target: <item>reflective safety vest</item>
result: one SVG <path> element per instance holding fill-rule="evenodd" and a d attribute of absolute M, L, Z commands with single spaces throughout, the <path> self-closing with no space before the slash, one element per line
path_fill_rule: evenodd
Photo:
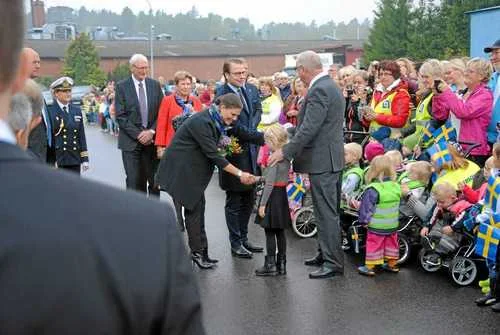
<path fill-rule="evenodd" d="M 388 95 L 377 103 L 373 97 L 371 102 L 371 106 L 375 113 L 376 114 L 388 115 L 392 115 L 392 103 L 396 94 L 401 90 L 398 90 Z M 391 128 L 391 138 L 395 138 L 400 137 L 401 132 L 401 128 Z M 376 130 L 382 126 L 374 120 L 372 120 L 369 129 L 370 133 Z M 409 92 L 403 91 L 407 94 Z"/>
<path fill-rule="evenodd" d="M 261 101 L 262 111 L 262 115 L 267 115 L 271 113 L 271 110 L 274 106 L 279 105 L 282 109 L 282 104 L 281 100 L 277 95 L 273 94 Z M 272 124 L 264 124 L 260 123 L 257 128 L 258 130 L 262 131 L 264 130 Z M 277 120 L 276 123 L 278 122 Z"/>
<path fill-rule="evenodd" d="M 429 107 L 431 100 L 432 102 L 433 93 L 430 93 L 421 101 L 417 107 L 415 116 L 416 132 L 421 137 L 422 129 L 427 126 L 432 117 L 430 113 L 429 112 Z"/>
<path fill-rule="evenodd" d="M 388 232 L 396 230 L 399 225 L 399 208 L 401 197 L 401 189 L 399 183 L 392 181 L 385 181 L 383 182 L 375 182 L 368 185 L 367 188 L 372 188 L 376 190 L 379 196 L 375 211 L 368 225 L 369 228 L 375 231 Z"/>
<path fill-rule="evenodd" d="M 414 190 L 420 188 L 426 187 L 426 185 L 422 182 L 418 180 L 410 180 L 407 184 L 409 189 L 412 190 Z"/>
<path fill-rule="evenodd" d="M 471 161 L 468 161 L 468 166 L 465 168 L 454 170 L 443 170 L 443 174 L 439 176 L 434 184 L 434 186 L 441 183 L 447 182 L 451 184 L 455 189 L 458 189 L 458 183 L 463 182 L 472 187 L 473 180 L 474 176 L 480 169 L 478 165 Z"/>
<path fill-rule="evenodd" d="M 353 167 L 352 167 L 345 172 L 343 174 L 343 178 L 342 176 L 343 181 L 345 181 L 349 175 L 354 174 L 358 176 L 360 180 L 359 181 L 358 185 L 355 190 L 355 191 L 358 190 L 363 183 L 364 177 L 364 171 L 359 166 L 355 166 Z"/>

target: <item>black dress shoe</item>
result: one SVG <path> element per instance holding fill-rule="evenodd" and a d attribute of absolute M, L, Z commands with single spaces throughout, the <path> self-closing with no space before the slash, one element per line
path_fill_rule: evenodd
<path fill-rule="evenodd" d="M 254 245 L 248 241 L 247 241 L 243 243 L 244 248 L 251 252 L 255 252 L 260 253 L 258 252 L 263 252 L 263 247 L 258 246 Z"/>
<path fill-rule="evenodd" d="M 321 254 L 317 254 L 316 256 L 310 259 L 305 260 L 304 264 L 308 266 L 322 266 L 324 262 L 323 258 Z"/>
<path fill-rule="evenodd" d="M 320 279 L 334 277 L 337 273 L 337 271 L 335 269 L 324 266 L 322 266 L 317 270 L 315 271 L 310 273 L 309 276 L 310 279 Z"/>
<path fill-rule="evenodd" d="M 500 302 L 496 302 L 498 303 L 492 305 L 491 308 L 494 312 L 500 313 Z"/>
<path fill-rule="evenodd" d="M 252 258 L 252 253 L 242 246 L 237 247 L 239 248 L 233 248 L 231 249 L 232 255 L 241 258 Z"/>

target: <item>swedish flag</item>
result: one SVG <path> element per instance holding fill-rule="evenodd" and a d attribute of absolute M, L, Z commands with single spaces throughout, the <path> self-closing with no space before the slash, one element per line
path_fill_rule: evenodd
<path fill-rule="evenodd" d="M 293 182 L 287 186 L 287 194 L 290 201 L 299 202 L 301 201 L 305 193 L 305 189 L 303 181 L 301 175 L 297 173 Z"/>
<path fill-rule="evenodd" d="M 434 142 L 433 133 L 435 130 L 429 123 L 426 128 L 425 126 L 422 130 L 422 138 L 421 140 L 423 147 L 429 147 Z"/>
<path fill-rule="evenodd" d="M 492 175 L 492 176 L 489 177 L 484 200 L 484 205 L 489 208 L 495 213 L 497 212 L 498 199 L 500 195 L 500 177 L 496 177 Z"/>
<path fill-rule="evenodd" d="M 444 163 L 451 162 L 452 158 L 447 147 L 447 143 L 443 140 L 441 140 L 433 145 L 427 149 L 426 150 L 429 155 L 431 158 L 431 160 L 435 161 L 436 165 L 440 168 Z"/>
<path fill-rule="evenodd" d="M 444 125 L 439 128 L 433 132 L 433 136 L 436 143 L 443 140 L 446 141 L 456 141 L 457 139 L 457 134 L 456 130 L 452 125 L 450 120 L 447 120 Z"/>
<path fill-rule="evenodd" d="M 494 226 L 483 223 L 481 223 L 478 230 L 475 248 L 475 252 L 476 254 L 494 262 L 496 261 L 496 257 L 499 241 L 500 243 L 500 228 L 497 228 Z M 493 220 L 496 222 L 500 222 L 500 217 L 498 214 L 494 214 Z"/>

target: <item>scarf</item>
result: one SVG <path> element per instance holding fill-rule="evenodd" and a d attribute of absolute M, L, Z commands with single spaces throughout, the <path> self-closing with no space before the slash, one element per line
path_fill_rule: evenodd
<path fill-rule="evenodd" d="M 191 108 L 193 105 L 192 101 L 190 101 L 188 96 L 188 101 L 187 103 L 180 97 L 176 94 L 175 97 L 176 103 L 181 107 L 183 111 L 183 115 L 185 115 L 191 113 Z"/>
<path fill-rule="evenodd" d="M 215 104 L 211 104 L 209 111 L 210 116 L 216 127 L 222 136 L 227 136 L 227 131 L 226 133 L 227 128 L 225 125 Z"/>

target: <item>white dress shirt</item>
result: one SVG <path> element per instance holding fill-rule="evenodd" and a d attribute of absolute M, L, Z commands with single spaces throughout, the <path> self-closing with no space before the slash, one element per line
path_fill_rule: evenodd
<path fill-rule="evenodd" d="M 16 145 L 17 141 L 13 132 L 9 125 L 4 120 L 0 119 L 0 142 L 3 142 Z"/>
<path fill-rule="evenodd" d="M 139 81 L 132 75 L 132 77 L 136 91 L 137 97 L 139 101 L 139 85 L 141 82 Z M 142 83 L 145 95 L 145 99 L 146 105 L 147 110 L 149 110 L 148 106 L 147 93 L 146 85 L 145 80 L 143 80 Z"/>
<path fill-rule="evenodd" d="M 63 105 L 60 101 L 56 99 L 57 102 L 61 110 L 64 111 L 63 107 L 66 107 L 66 112 L 69 113 L 69 104 L 65 105 Z"/>
<path fill-rule="evenodd" d="M 313 85 L 313 84 L 321 78 L 325 76 L 328 76 L 328 72 L 321 72 L 312 79 L 309 85 L 309 90 Z"/>

